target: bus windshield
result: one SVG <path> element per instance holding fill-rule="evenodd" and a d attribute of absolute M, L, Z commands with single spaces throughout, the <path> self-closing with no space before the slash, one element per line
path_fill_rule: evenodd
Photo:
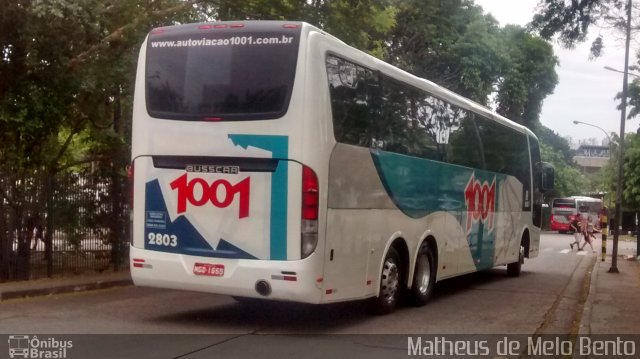
<path fill-rule="evenodd" d="M 151 34 L 147 45 L 146 82 L 147 111 L 152 117 L 179 120 L 242 120 L 271 119 L 281 117 L 286 112 L 293 85 L 297 59 L 299 30 L 271 28 L 269 32 L 250 32 L 240 29 L 204 29 L 201 33 L 181 32 L 164 35 L 161 30 Z"/>

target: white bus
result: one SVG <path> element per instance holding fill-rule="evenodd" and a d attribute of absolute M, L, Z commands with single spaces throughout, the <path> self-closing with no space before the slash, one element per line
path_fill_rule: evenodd
<path fill-rule="evenodd" d="M 256 298 L 313 303 L 326 303 L 370 298 L 380 312 L 391 312 L 404 294 L 419 306 L 427 302 L 436 281 L 505 264 L 509 274 L 518 276 L 524 257 L 535 257 L 539 252 L 542 192 L 553 180 L 553 169 L 542 165 L 536 137 L 529 130 L 435 84 L 412 75 L 349 46 L 314 26 L 299 22 L 242 21 L 192 24 L 153 29 L 140 50 L 134 102 L 132 160 L 134 171 L 133 237 L 130 250 L 132 276 L 136 285 L 219 293 L 241 298 Z"/>

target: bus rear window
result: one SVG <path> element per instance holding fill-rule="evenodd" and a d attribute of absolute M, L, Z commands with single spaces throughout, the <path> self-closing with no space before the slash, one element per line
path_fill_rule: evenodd
<path fill-rule="evenodd" d="M 148 114 L 156 118 L 180 120 L 243 120 L 272 119 L 282 117 L 287 110 L 295 75 L 300 30 L 278 29 L 271 28 L 270 32 L 251 32 L 244 29 L 229 29 L 198 33 L 184 32 L 150 35 L 147 47 L 146 78 L 146 99 Z"/>
<path fill-rule="evenodd" d="M 576 204 L 575 200 L 559 200 L 557 199 L 553 201 L 553 208 L 576 208 Z"/>

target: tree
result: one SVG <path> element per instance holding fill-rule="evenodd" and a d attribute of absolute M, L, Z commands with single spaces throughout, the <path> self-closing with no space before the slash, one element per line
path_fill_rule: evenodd
<path fill-rule="evenodd" d="M 543 38 L 550 39 L 557 35 L 560 42 L 566 47 L 572 48 L 575 44 L 586 40 L 589 29 L 595 26 L 613 29 L 625 35 L 627 27 L 627 12 L 629 0 L 585 0 L 568 2 L 563 0 L 545 0 L 540 2 L 539 8 L 530 25 L 532 29 L 537 31 Z M 640 113 L 640 79 L 636 79 L 629 85 L 628 96 L 628 103 L 630 107 L 628 118 L 632 118 Z M 591 58 L 599 57 L 604 51 L 604 40 L 602 36 L 598 36 L 594 41 L 591 48 Z M 635 39 L 635 34 L 640 28 L 640 17 L 631 15 L 631 38 Z M 630 70 L 640 70 L 640 51 L 636 54 L 637 66 L 630 66 Z M 632 12 L 640 12 L 640 1 L 634 1 Z M 615 97 L 621 99 L 620 93 Z"/>
<path fill-rule="evenodd" d="M 552 130 L 540 124 L 532 130 L 534 132 L 541 142 L 554 149 L 555 151 L 560 153 L 562 158 L 565 163 L 573 163 L 573 152 L 570 147 L 569 142 L 564 138 L 559 135 Z"/>
<path fill-rule="evenodd" d="M 538 30 L 540 35 L 544 38 L 549 39 L 557 35 L 564 46 L 571 47 L 577 42 L 585 41 L 589 27 L 593 24 L 606 13 L 610 5 L 619 6 L 621 2 L 620 0 L 595 0 L 575 1 L 567 2 L 563 0 L 545 0 L 540 2 L 540 7 L 535 15 L 531 24 L 532 28 Z"/>
<path fill-rule="evenodd" d="M 500 74 L 501 60 L 498 52 L 499 30 L 498 24 L 492 17 L 483 15 L 481 8 L 469 0 L 440 1 L 432 0 L 425 1 L 409 0 L 401 3 L 398 7 L 397 24 L 392 33 L 387 61 L 416 75 L 433 81 L 444 87 L 468 97 L 482 104 L 486 104 L 489 96 L 493 91 Z"/>
<path fill-rule="evenodd" d="M 517 26 L 499 27 L 497 22 L 491 15 L 483 15 L 483 9 L 469 0 L 443 1 L 421 1 L 413 0 L 400 3 L 397 18 L 397 25 L 393 31 L 387 61 L 392 63 L 418 76 L 426 78 L 487 106 L 491 95 L 495 93 L 495 111 L 530 128 L 536 127 L 544 98 L 552 92 L 557 82 L 555 67 L 557 61 L 550 44 L 537 37 L 527 33 L 525 29 Z"/>
<path fill-rule="evenodd" d="M 54 175 L 80 163 L 97 162 L 110 171 L 115 183 L 120 184 L 129 155 L 128 146 L 127 96 L 133 87 L 133 73 L 137 47 L 152 24 L 162 22 L 171 14 L 170 5 L 184 6 L 182 2 L 158 1 L 141 5 L 122 0 L 105 3 L 97 0 L 63 1 L 24 1 L 7 2 L 0 9 L 0 47 L 3 53 L 0 66 L 0 133 L 0 200 L 7 204 L 0 219 L 1 257 L 11 252 L 7 247 L 14 233 L 18 233 L 19 251 L 30 238 L 28 223 L 34 214 L 50 207 Z M 122 203 L 121 191 L 114 191 L 113 203 Z M 111 222 L 113 228 L 126 228 L 126 223 Z M 48 230 L 47 253 L 51 250 L 51 230 Z M 44 184 L 48 190 L 35 192 L 34 189 Z M 4 264 L 10 261 L 3 257 L 0 261 Z M 7 276 L 3 267 L 0 277 Z"/>
<path fill-rule="evenodd" d="M 388 33 L 395 25 L 397 9 L 393 5 L 397 1 L 387 0 L 361 0 L 356 2 L 347 0 L 315 0 L 311 1 L 303 0 L 256 0 L 244 1 L 230 0 L 212 1 L 200 1 L 201 8 L 206 8 L 211 16 L 220 20 L 252 19 L 257 20 L 290 20 L 294 19 L 308 22 L 325 30 L 350 45 L 379 57 L 384 55 L 386 48 L 385 41 Z"/>
<path fill-rule="evenodd" d="M 627 99 L 627 111 L 628 109 L 627 119 L 631 119 L 639 115 L 640 115 L 640 77 L 635 76 L 631 77 L 632 76 L 628 77 L 633 80 L 628 84 Z M 633 71 L 640 72 L 640 50 L 636 55 L 636 65 L 628 67 Z M 621 100 L 622 98 L 622 94 L 620 91 L 615 98 Z M 618 107 L 618 109 L 621 109 L 621 103 Z"/>
<path fill-rule="evenodd" d="M 640 135 L 634 134 L 630 134 L 626 136 L 624 168 L 625 173 L 624 184 L 624 196 L 625 204 L 635 210 L 640 209 Z"/>
<path fill-rule="evenodd" d="M 555 183 L 554 190 L 549 193 L 545 193 L 545 197 L 547 200 L 551 198 L 569 196 L 583 193 L 586 183 L 583 176 L 580 174 L 579 170 L 571 165 L 567 165 L 564 155 L 544 143 L 540 143 L 542 161 L 550 163 L 555 167 Z"/>
<path fill-rule="evenodd" d="M 592 182 L 581 174 L 573 158 L 573 153 L 567 140 L 548 128 L 539 123 L 533 131 L 539 139 L 541 144 L 541 155 L 543 161 L 550 163 L 554 166 L 556 173 L 556 185 L 553 193 L 547 194 L 547 198 L 569 196 L 582 194 L 586 192 L 593 192 L 602 187 L 600 182 Z"/>
<path fill-rule="evenodd" d="M 496 99 L 496 111 L 504 116 L 524 125 L 534 130 L 539 122 L 539 117 L 544 99 L 552 93 L 559 80 L 555 71 L 558 61 L 554 54 L 552 46 L 547 42 L 526 32 L 523 28 L 516 26 L 508 26 L 503 29 L 501 36 L 505 40 L 501 42 L 503 50 L 499 52 L 504 54 L 503 67 L 498 85 L 498 91 Z"/>

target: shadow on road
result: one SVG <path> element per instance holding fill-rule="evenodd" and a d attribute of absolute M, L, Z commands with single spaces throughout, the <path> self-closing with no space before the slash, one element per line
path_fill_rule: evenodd
<path fill-rule="evenodd" d="M 474 288 L 480 287 L 487 284 L 494 284 L 505 281 L 520 280 L 517 278 L 509 277 L 506 272 L 506 267 L 504 268 L 495 268 L 488 270 L 473 273 L 441 281 L 436 284 L 433 300 L 445 300 L 449 296 L 462 293 L 471 289 Z M 523 270 L 520 275 L 520 279 L 534 274 L 533 273 Z"/>
<path fill-rule="evenodd" d="M 361 301 L 319 305 L 257 300 L 244 302 L 232 302 L 205 309 L 189 310 L 164 316 L 156 317 L 154 321 L 160 324 L 167 323 L 192 326 L 199 325 L 205 330 L 214 328 L 228 332 L 241 331 L 268 333 L 339 333 L 341 328 L 347 328 L 364 323 L 375 325 L 382 318 L 372 314 L 367 300 Z M 507 276 L 505 269 L 497 268 L 491 270 L 467 275 L 442 281 L 436 284 L 435 291 L 431 302 L 445 301 L 455 296 L 463 295 L 471 289 L 481 286 L 509 280 L 517 280 Z M 411 311 L 424 315 L 428 315 L 430 305 L 428 303 L 425 307 L 419 308 L 403 305 L 395 315 L 412 315 Z M 529 275 L 523 271 L 522 276 Z"/>

